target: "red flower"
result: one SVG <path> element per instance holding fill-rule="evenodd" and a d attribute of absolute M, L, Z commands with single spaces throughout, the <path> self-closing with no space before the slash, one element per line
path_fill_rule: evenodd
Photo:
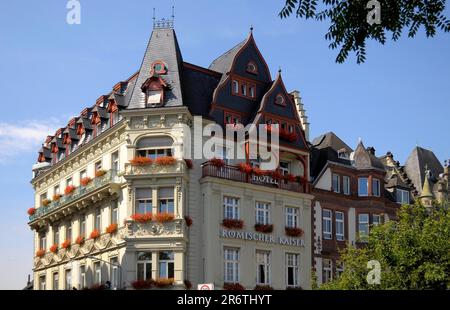
<path fill-rule="evenodd" d="M 223 159 L 213 158 L 210 160 L 209 161 L 212 165 L 217 167 L 221 167 L 225 166 L 225 161 Z"/>
<path fill-rule="evenodd" d="M 80 180 L 80 184 L 83 186 L 86 186 L 93 180 L 89 177 L 85 177 Z"/>
<path fill-rule="evenodd" d="M 76 187 L 72 185 L 69 185 L 65 188 L 64 193 L 66 195 L 70 195 L 76 188 Z"/>
<path fill-rule="evenodd" d="M 285 232 L 287 236 L 295 237 L 299 237 L 303 235 L 304 232 L 303 231 L 301 228 L 291 227 L 285 227 Z"/>
<path fill-rule="evenodd" d="M 67 249 L 71 246 L 71 241 L 67 239 L 67 240 L 64 241 L 61 245 L 62 248 Z"/>
<path fill-rule="evenodd" d="M 100 236 L 100 232 L 96 229 L 95 229 L 91 232 L 90 237 L 91 239 L 95 239 L 99 237 Z"/>
<path fill-rule="evenodd" d="M 36 257 L 39 257 L 40 258 L 44 256 L 45 254 L 45 249 L 38 249 L 40 250 L 36 251 Z"/>
<path fill-rule="evenodd" d="M 174 165 L 176 163 L 176 159 L 174 157 L 170 156 L 163 156 L 161 157 L 157 157 L 155 161 L 156 164 L 158 165 L 165 166 Z"/>
<path fill-rule="evenodd" d="M 153 284 L 153 280 L 151 279 L 147 280 L 138 280 L 131 282 L 132 287 L 137 290 L 143 289 L 147 289 L 151 288 Z"/>
<path fill-rule="evenodd" d="M 143 223 L 148 222 L 152 220 L 152 214 L 150 213 L 138 213 L 131 215 L 131 219 L 132 219 L 137 222 Z"/>
<path fill-rule="evenodd" d="M 116 232 L 118 227 L 117 223 L 113 223 L 111 224 L 105 229 L 106 233 L 112 234 Z"/>
<path fill-rule="evenodd" d="M 288 174 L 283 177 L 289 182 L 294 182 L 296 181 L 296 177 L 292 174 Z"/>
<path fill-rule="evenodd" d="M 57 253 L 58 249 L 58 245 L 57 244 L 53 244 L 50 248 L 50 251 L 53 253 Z"/>
<path fill-rule="evenodd" d="M 131 165 L 134 166 L 140 166 L 151 165 L 153 162 L 151 158 L 138 156 L 130 160 Z"/>
<path fill-rule="evenodd" d="M 193 161 L 190 159 L 184 159 L 185 162 L 188 169 L 192 169 L 193 167 Z"/>
<path fill-rule="evenodd" d="M 85 238 L 82 236 L 78 236 L 76 240 L 76 244 L 81 245 L 84 243 Z"/>
<path fill-rule="evenodd" d="M 190 216 L 186 216 L 184 217 L 187 227 L 190 227 L 191 226 L 193 222 L 191 217 Z"/>
<path fill-rule="evenodd" d="M 28 215 L 32 216 L 36 211 L 36 208 L 32 207 L 27 210 Z"/>
<path fill-rule="evenodd" d="M 233 290 L 242 291 L 246 289 L 241 285 L 242 284 L 237 283 L 224 283 L 223 288 L 225 290 Z"/>
<path fill-rule="evenodd" d="M 223 219 L 222 224 L 222 226 L 226 227 L 230 229 L 242 229 L 244 225 L 244 224 L 243 220 L 233 219 Z"/>
<path fill-rule="evenodd" d="M 174 218 L 174 214 L 165 212 L 160 212 L 162 213 L 157 213 L 155 217 L 155 220 L 161 223 L 168 222 L 168 221 L 172 221 Z"/>
<path fill-rule="evenodd" d="M 283 176 L 278 170 L 274 170 L 270 172 L 270 174 L 272 178 L 272 179 L 277 180 L 279 180 L 283 178 Z"/>
<path fill-rule="evenodd" d="M 273 225 L 271 224 L 255 224 L 255 226 L 254 226 L 256 231 L 264 233 L 272 233 L 273 229 Z"/>
<path fill-rule="evenodd" d="M 253 169 L 252 166 L 246 163 L 240 163 L 238 166 L 239 170 L 242 172 L 247 173 L 251 173 Z"/>
<path fill-rule="evenodd" d="M 106 174 L 106 171 L 102 169 L 98 170 L 95 172 L 95 177 L 100 177 Z"/>
<path fill-rule="evenodd" d="M 254 167 L 252 170 L 252 172 L 256 175 L 260 176 L 266 174 L 266 171 L 262 170 L 258 167 Z"/>

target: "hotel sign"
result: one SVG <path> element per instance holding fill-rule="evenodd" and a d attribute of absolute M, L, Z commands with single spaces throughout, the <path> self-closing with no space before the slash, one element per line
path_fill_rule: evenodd
<path fill-rule="evenodd" d="M 296 238 L 283 236 L 276 237 L 272 236 L 274 235 L 255 232 L 229 230 L 221 229 L 221 237 L 223 238 L 236 239 L 240 239 L 250 241 L 256 241 L 268 243 L 284 245 L 289 246 L 293 246 L 304 247 L 304 240 L 300 238 Z"/>

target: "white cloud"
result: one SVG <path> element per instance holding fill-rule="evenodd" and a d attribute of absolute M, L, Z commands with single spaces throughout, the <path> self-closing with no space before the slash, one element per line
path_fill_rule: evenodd
<path fill-rule="evenodd" d="M 37 152 L 47 136 L 48 135 L 53 135 L 58 127 L 61 125 L 61 121 L 53 118 L 45 122 L 36 120 L 26 121 L 22 121 L 15 123 L 10 123 L 0 122 L 0 164 L 5 163 L 13 159 L 15 155 L 25 152 Z"/>

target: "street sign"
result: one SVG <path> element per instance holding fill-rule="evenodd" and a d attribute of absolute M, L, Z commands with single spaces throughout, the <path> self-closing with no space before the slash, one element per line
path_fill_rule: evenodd
<path fill-rule="evenodd" d="M 205 284 L 198 284 L 197 289 L 200 290 L 214 290 L 214 284 L 212 283 L 207 283 Z"/>

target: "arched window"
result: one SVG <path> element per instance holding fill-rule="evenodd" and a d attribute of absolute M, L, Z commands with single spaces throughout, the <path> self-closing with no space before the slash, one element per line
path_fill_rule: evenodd
<path fill-rule="evenodd" d="M 156 137 L 146 137 L 142 138 L 137 142 L 136 149 L 136 155 L 139 156 L 146 157 L 150 158 L 154 160 L 158 157 L 167 156 L 173 156 L 173 139 L 167 136 L 158 136 Z"/>

